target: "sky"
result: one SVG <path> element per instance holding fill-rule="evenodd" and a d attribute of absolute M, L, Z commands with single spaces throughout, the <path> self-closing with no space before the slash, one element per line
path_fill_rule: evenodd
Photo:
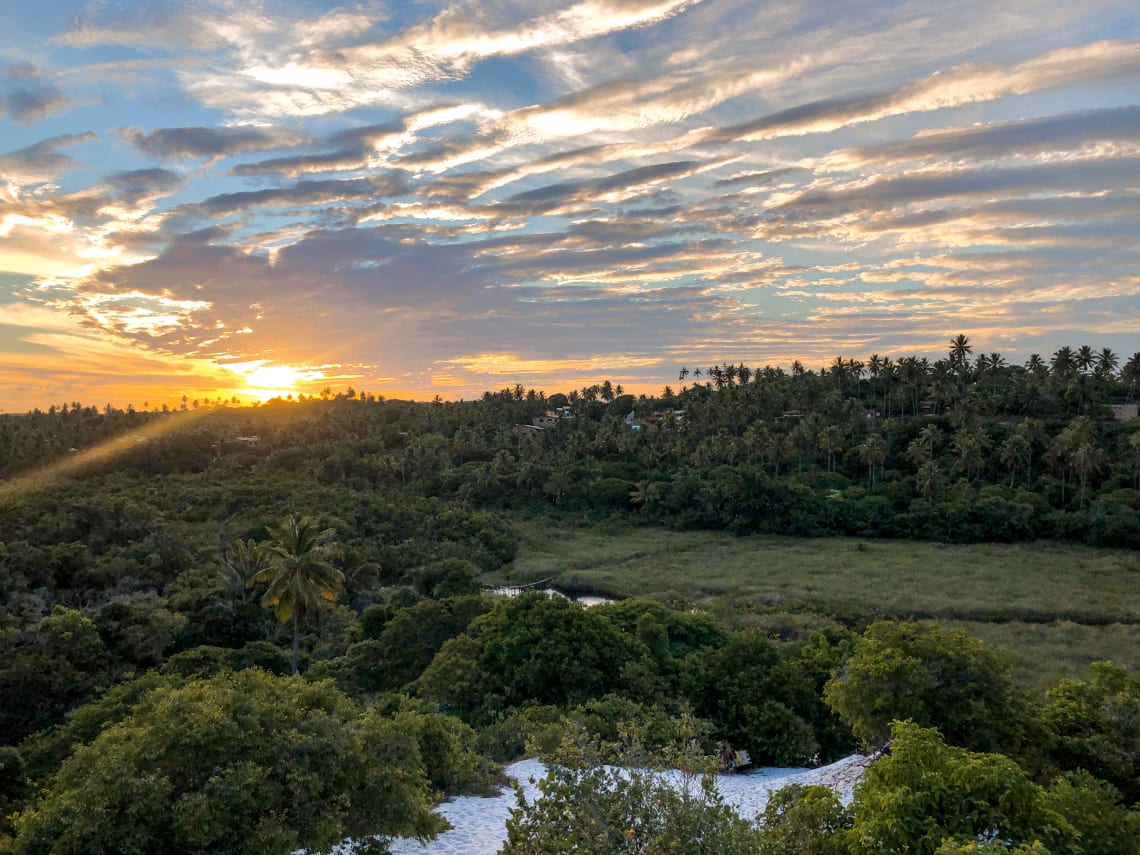
<path fill-rule="evenodd" d="M 1134 1 L 917 0 L 913 2 L 706 0 L 330 3 L 313 0 L 52 0 L 48 3 L 0 2 L 0 412 L 71 402 L 142 407 L 192 398 L 253 400 L 346 387 L 402 398 L 470 398 L 517 383 L 554 392 L 610 380 L 636 392 L 677 385 L 678 370 L 722 363 L 821 367 L 839 356 L 942 354 L 957 333 L 1013 362 L 1069 344 L 1111 348 L 1125 357 L 1140 349 L 1140 9 Z"/>

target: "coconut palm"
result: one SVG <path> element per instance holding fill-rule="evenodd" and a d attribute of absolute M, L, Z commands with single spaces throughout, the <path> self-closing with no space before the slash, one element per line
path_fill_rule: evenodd
<path fill-rule="evenodd" d="M 275 554 L 268 544 L 251 540 L 236 539 L 224 553 L 222 561 L 224 575 L 234 594 L 242 603 L 246 602 L 255 577 L 270 567 Z"/>
<path fill-rule="evenodd" d="M 969 363 L 968 359 L 974 348 L 969 343 L 968 337 L 963 334 L 960 334 L 950 341 L 949 360 L 950 364 L 963 380 L 969 368 Z"/>
<path fill-rule="evenodd" d="M 827 464 L 829 472 L 834 470 L 835 453 L 843 450 L 845 443 L 844 431 L 837 425 L 828 425 L 821 430 L 818 437 L 818 448 L 827 453 Z"/>
<path fill-rule="evenodd" d="M 860 458 L 867 464 L 871 490 L 875 484 L 875 475 L 876 469 L 882 470 L 887 456 L 887 445 L 882 436 L 875 434 L 869 434 L 855 450 Z"/>
<path fill-rule="evenodd" d="M 1132 355 L 1125 364 L 1121 371 L 1121 378 L 1125 385 L 1129 395 L 1130 400 L 1135 398 L 1138 390 L 1140 390 L 1140 351 Z"/>
<path fill-rule="evenodd" d="M 1096 369 L 1097 373 L 1105 375 L 1111 375 L 1115 372 L 1119 364 L 1119 357 L 1109 348 L 1103 348 L 1096 356 Z"/>
<path fill-rule="evenodd" d="M 277 559 L 271 565 L 258 573 L 246 584 L 266 583 L 268 587 L 260 602 L 265 608 L 273 607 L 277 618 L 283 623 L 292 620 L 293 627 L 292 673 L 296 674 L 298 666 L 299 644 L 299 625 L 302 614 L 316 609 L 323 600 L 334 601 L 345 585 L 343 573 L 329 563 L 334 547 L 332 541 L 334 533 L 332 529 L 318 530 L 309 517 L 292 515 L 268 529 L 274 541 L 271 547 Z"/>
<path fill-rule="evenodd" d="M 1083 345 L 1079 347 L 1075 357 L 1076 366 L 1082 374 L 1088 374 L 1096 363 L 1097 356 L 1090 345 Z"/>
<path fill-rule="evenodd" d="M 1051 361 L 1051 367 L 1054 375 L 1064 375 L 1075 369 L 1076 365 L 1075 358 L 1072 348 L 1066 345 L 1058 349 L 1053 355 Z"/>
<path fill-rule="evenodd" d="M 1014 487 L 1017 472 L 1028 465 L 1032 450 L 1029 440 L 1021 431 L 1015 431 L 1010 434 L 1002 445 L 1000 451 L 1000 460 L 1010 473 L 1010 489 Z"/>

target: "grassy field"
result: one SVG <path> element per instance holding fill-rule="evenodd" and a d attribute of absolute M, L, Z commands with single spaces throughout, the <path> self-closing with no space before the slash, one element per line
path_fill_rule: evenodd
<path fill-rule="evenodd" d="M 552 577 L 559 587 L 701 605 L 743 621 L 769 619 L 774 612 L 829 615 L 859 621 L 877 617 L 937 619 L 963 628 L 1011 656 L 1017 676 L 1038 688 L 1065 676 L 1086 677 L 1088 662 L 1106 658 L 1140 668 L 1140 554 L 1049 544 L 986 544 L 969 546 L 847 539 L 798 539 L 761 536 L 738 538 L 725 533 L 672 531 L 603 525 L 557 526 L 545 519 L 518 522 L 522 545 L 514 566 L 494 581 L 526 582 Z"/>

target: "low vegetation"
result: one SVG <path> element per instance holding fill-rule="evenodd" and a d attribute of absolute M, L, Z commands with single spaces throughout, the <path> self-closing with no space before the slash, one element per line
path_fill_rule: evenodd
<path fill-rule="evenodd" d="M 1140 422 L 1113 419 L 1109 407 L 1137 400 L 1140 360 L 1084 348 L 1014 367 L 992 354 L 974 361 L 962 336 L 945 360 L 840 360 L 822 372 L 716 365 L 705 381 L 637 399 L 608 383 L 551 397 L 518 386 L 473 402 L 393 403 L 356 391 L 250 409 L 209 405 L 177 412 L 97 409 L 73 403 L 0 421 L 0 853 L 324 851 L 349 834 L 382 851 L 391 835 L 431 835 L 442 826 L 432 807 L 449 794 L 487 789 L 497 761 L 556 750 L 573 735 L 592 744 L 594 761 L 550 781 L 549 801 L 516 816 L 510 852 L 560 852 L 558 840 L 530 833 L 576 806 L 597 809 L 597 851 L 693 848 L 706 831 L 725 852 L 1137 852 L 1140 680 L 1135 674 L 1140 620 Z M 682 722 L 696 722 L 683 748 L 714 756 L 720 739 L 745 748 L 762 764 L 819 764 L 894 739 L 892 751 L 847 809 L 812 791 L 780 798 L 761 828 L 723 808 L 712 790 L 673 801 L 648 777 L 621 786 L 597 771 L 597 761 L 670 756 Z M 594 609 L 532 593 L 509 601 L 480 595 L 480 583 L 553 578 L 563 587 L 626 598 Z M 529 422 L 552 411 L 542 431 Z"/>

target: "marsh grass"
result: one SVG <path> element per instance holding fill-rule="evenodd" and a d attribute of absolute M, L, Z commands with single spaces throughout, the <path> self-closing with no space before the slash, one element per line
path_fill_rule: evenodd
<path fill-rule="evenodd" d="M 765 536 L 738 537 L 718 532 L 682 532 L 616 525 L 554 525 L 548 520 L 525 520 L 517 523 L 522 543 L 515 563 L 502 577 L 516 583 L 551 577 L 563 588 L 705 606 L 716 612 L 814 614 L 833 617 L 855 626 L 877 618 L 950 620 L 1011 655 L 1017 674 L 1029 684 L 1043 685 L 1063 676 L 1086 676 L 1088 663 L 1104 657 L 1136 667 L 1140 662 L 1140 554 L 1050 543 L 960 545 L 838 538 L 802 539 Z"/>

